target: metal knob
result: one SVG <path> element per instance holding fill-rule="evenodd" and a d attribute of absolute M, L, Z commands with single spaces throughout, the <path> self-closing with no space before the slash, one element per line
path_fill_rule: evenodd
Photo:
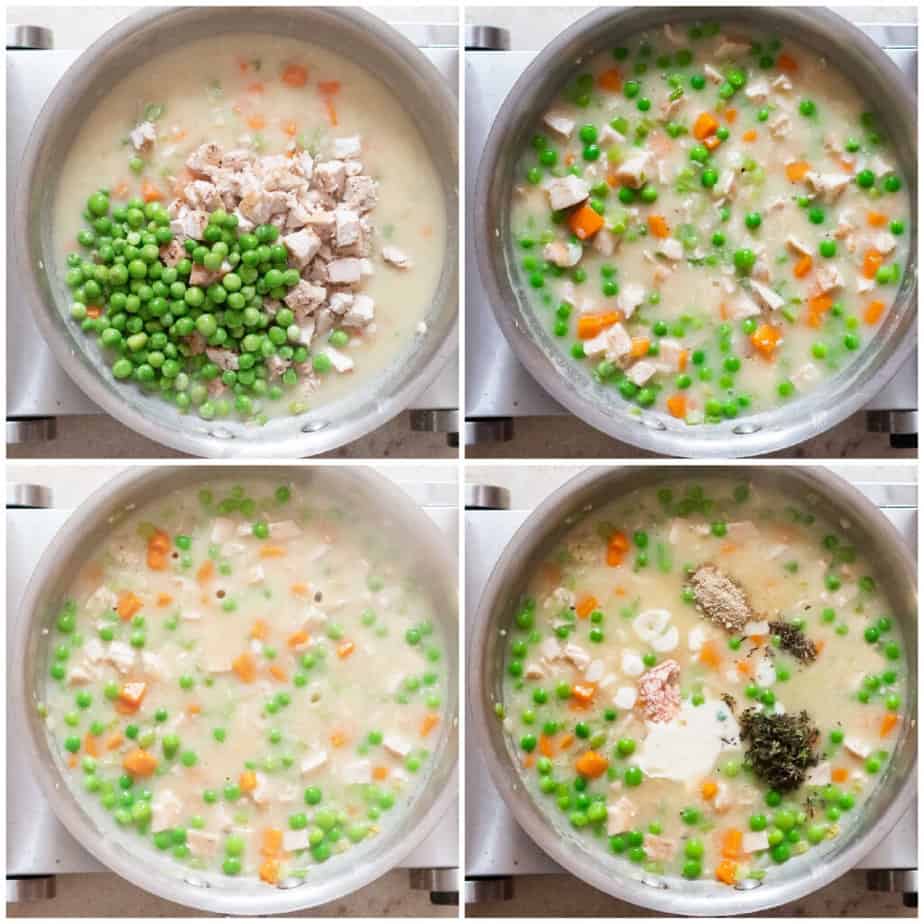
<path fill-rule="evenodd" d="M 56 895 L 56 876 L 27 876 L 23 877 L 7 877 L 7 903 L 20 903 L 35 902 L 53 899 Z"/>
<path fill-rule="evenodd" d="M 917 908 L 917 869 L 877 869 L 867 871 L 866 878 L 868 891 L 881 892 L 902 893 L 904 906 L 910 908 Z"/>
<path fill-rule="evenodd" d="M 426 868 L 409 870 L 410 888 L 417 890 L 429 891 L 431 904 L 442 906 L 458 905 L 459 895 L 459 870 L 455 868 Z"/>
<path fill-rule="evenodd" d="M 56 418 L 50 417 L 11 419 L 6 421 L 6 443 L 10 445 L 44 442 L 54 440 L 56 436 Z"/>
<path fill-rule="evenodd" d="M 20 483 L 11 483 L 7 485 L 6 509 L 46 509 L 52 507 L 52 492 L 45 486 L 36 484 Z"/>
<path fill-rule="evenodd" d="M 44 27 L 31 25 L 7 25 L 6 46 L 7 50 L 44 50 L 53 49 L 53 31 Z"/>
<path fill-rule="evenodd" d="M 505 51 L 510 49 L 510 35 L 509 30 L 499 27 L 484 25 L 472 24 L 465 27 L 465 46 L 467 51 Z"/>
<path fill-rule="evenodd" d="M 514 881 L 512 877 L 483 877 L 479 878 L 465 879 L 465 901 L 466 905 L 488 902 L 498 902 L 511 900 L 514 895 Z"/>

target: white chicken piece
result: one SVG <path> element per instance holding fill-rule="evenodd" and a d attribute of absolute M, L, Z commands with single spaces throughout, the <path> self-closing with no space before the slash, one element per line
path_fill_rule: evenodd
<path fill-rule="evenodd" d="M 550 207 L 553 211 L 559 211 L 569 208 L 586 200 L 590 193 L 590 186 L 582 179 L 570 174 L 564 177 L 553 179 L 544 186 L 548 198 Z"/>
<path fill-rule="evenodd" d="M 682 244 L 678 239 L 668 237 L 660 240 L 656 248 L 656 253 L 673 262 L 680 261 L 684 255 L 684 249 Z"/>
<path fill-rule="evenodd" d="M 568 113 L 560 109 L 551 109 L 544 114 L 543 119 L 543 123 L 551 130 L 562 138 L 566 140 L 570 139 L 575 127 L 575 119 L 571 117 Z"/>
<path fill-rule="evenodd" d="M 621 797 L 614 803 L 607 803 L 607 832 L 610 837 L 630 830 L 637 811 L 632 801 L 626 797 Z"/>
<path fill-rule="evenodd" d="M 785 299 L 768 286 L 752 280 L 751 285 L 751 289 L 765 306 L 772 311 L 780 310 L 785 303 Z"/>
<path fill-rule="evenodd" d="M 581 259 L 583 255 L 583 247 L 578 243 L 559 241 L 554 241 L 545 245 L 543 252 L 544 259 L 560 267 L 571 267 L 576 265 Z"/>
<path fill-rule="evenodd" d="M 626 319 L 631 318 L 635 311 L 643 302 L 645 298 L 645 288 L 641 284 L 632 282 L 625 285 L 617 296 L 617 307 L 623 314 Z"/>
<path fill-rule="evenodd" d="M 837 267 L 829 264 L 825 264 L 818 271 L 815 278 L 816 287 L 818 294 L 826 294 L 843 287 L 844 284 L 843 279 Z"/>
<path fill-rule="evenodd" d="M 742 320 L 749 317 L 754 317 L 760 315 L 761 311 L 760 307 L 746 294 L 740 293 L 737 297 L 727 304 L 726 308 L 728 315 L 731 320 Z"/>
<path fill-rule="evenodd" d="M 811 191 L 827 204 L 832 204 L 838 200 L 851 182 L 851 177 L 843 173 L 831 174 L 821 174 L 811 171 L 805 174 L 805 181 Z"/>
<path fill-rule="evenodd" d="M 619 165 L 614 172 L 615 177 L 617 181 L 637 189 L 642 187 L 649 175 L 654 155 L 649 151 L 641 151 L 628 158 Z"/>
<path fill-rule="evenodd" d="M 627 686 L 618 688 L 613 699 L 613 704 L 619 708 L 627 710 L 633 708 L 637 699 L 637 691 L 635 687 L 630 687 Z"/>
<path fill-rule="evenodd" d="M 617 362 L 630 353 L 632 347 L 631 338 L 621 324 L 615 323 L 592 339 L 585 341 L 584 346 L 585 355 L 592 358 L 603 356 L 612 362 Z"/>
<path fill-rule="evenodd" d="M 657 367 L 651 362 L 647 360 L 639 360 L 630 367 L 626 373 L 627 378 L 637 386 L 642 387 L 658 372 Z"/>

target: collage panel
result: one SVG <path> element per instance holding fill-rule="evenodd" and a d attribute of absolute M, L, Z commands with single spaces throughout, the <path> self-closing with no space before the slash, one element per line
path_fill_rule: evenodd
<path fill-rule="evenodd" d="M 917 403 L 916 351 L 917 7 L 730 7 L 720 16 L 698 7 L 468 7 L 465 12 L 467 26 L 497 27 L 493 45 L 466 55 L 466 190 L 467 196 L 466 413 L 473 430 L 467 455 L 527 458 L 670 456 L 915 457 Z"/>
<path fill-rule="evenodd" d="M 45 6 L 22 0 L 7 13 L 6 550 L 7 917 L 270 917 L 342 918 L 915 917 L 917 905 L 917 318 L 918 6 L 546 6 L 520 1 L 369 6 Z"/>
<path fill-rule="evenodd" d="M 458 860 L 458 489 L 456 466 L 432 464 L 414 472 L 379 466 L 143 466 L 15 464 L 8 465 L 6 522 L 8 542 L 7 876 L 9 916 L 161 917 L 192 914 L 453 917 Z"/>
<path fill-rule="evenodd" d="M 326 453 L 356 457 L 415 456 L 455 458 L 448 436 L 458 430 L 458 7 L 451 4 L 423 9 L 298 6 L 229 10 L 204 7 L 9 7 L 8 22 L 10 239 L 7 295 L 19 309 L 8 314 L 8 449 L 11 457 L 301 457 Z"/>
<path fill-rule="evenodd" d="M 915 464 L 806 466 L 512 465 L 467 465 L 466 559 L 467 699 L 465 755 L 466 873 L 471 891 L 467 917 L 584 917 L 771 915 L 896 917 L 916 915 L 917 471 Z"/>

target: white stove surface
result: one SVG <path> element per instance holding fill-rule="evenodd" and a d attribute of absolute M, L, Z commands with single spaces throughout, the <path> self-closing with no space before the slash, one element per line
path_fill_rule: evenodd
<path fill-rule="evenodd" d="M 563 869 L 542 851 L 517 824 L 495 787 L 472 738 L 466 739 L 465 872 L 467 878 L 566 873 Z M 467 637 L 471 638 L 472 622 L 482 589 L 502 551 L 514 533 L 529 515 L 529 510 L 472 510 L 466 512 L 466 563 Z M 855 486 L 875 502 L 916 552 L 917 542 L 917 490 L 914 484 L 856 482 Z M 875 849 L 858 864 L 858 869 L 914 869 L 917 865 L 917 808 L 915 804 Z M 467 711 L 466 724 L 470 728 L 470 717 Z"/>
<path fill-rule="evenodd" d="M 514 417 L 571 413 L 553 399 L 518 362 L 496 323 L 488 298 L 481 284 L 475 257 L 472 226 L 469 222 L 466 233 L 466 418 Z M 476 51 L 465 54 L 466 101 L 466 199 L 472 203 L 479 161 L 495 117 L 512 86 L 537 53 L 530 51 Z M 916 85 L 917 63 L 917 25 L 857 24 L 886 51 L 912 83 Z M 917 408 L 917 367 L 915 354 L 903 366 L 889 385 L 867 405 L 866 410 L 913 410 Z"/>
<path fill-rule="evenodd" d="M 56 362 L 36 327 L 29 305 L 23 302 L 17 283 L 16 241 L 10 240 L 7 258 L 7 418 L 44 417 L 104 413 L 71 380 Z M 66 70 L 81 52 L 73 50 L 18 51 L 7 51 L 7 188 L 10 192 L 7 201 L 7 223 L 12 219 L 19 166 L 32 127 L 45 101 Z M 446 31 L 435 28 L 432 36 L 427 24 L 393 24 L 417 44 L 454 89 L 458 84 L 458 48 L 428 46 L 421 44 Z M 456 409 L 459 403 L 458 380 L 458 355 L 454 355 L 423 395 L 416 399 L 411 409 Z M 21 344 L 29 344 L 31 349 L 23 350 Z"/>
<path fill-rule="evenodd" d="M 8 692 L 7 732 L 7 877 L 16 877 L 109 871 L 73 839 L 51 810 L 32 775 L 26 754 L 18 744 L 26 734 L 22 699 L 14 682 Z M 44 550 L 72 510 L 7 509 L 7 611 L 10 624 L 16 619 L 26 584 Z M 458 803 L 454 802 L 444 817 L 426 840 L 402 861 L 401 868 L 458 868 Z M 449 538 L 452 548 L 456 545 L 458 516 L 456 484 L 401 484 L 402 488 L 414 497 Z M 13 633 L 8 625 L 8 638 Z"/>

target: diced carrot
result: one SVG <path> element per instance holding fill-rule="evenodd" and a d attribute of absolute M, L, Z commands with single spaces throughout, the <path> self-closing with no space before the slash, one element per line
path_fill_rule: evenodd
<path fill-rule="evenodd" d="M 716 150 L 721 144 L 721 139 L 716 135 L 711 135 L 703 140 L 703 145 L 711 152 Z"/>
<path fill-rule="evenodd" d="M 99 757 L 98 738 L 89 732 L 87 732 L 84 738 L 84 749 L 89 756 L 95 757 Z"/>
<path fill-rule="evenodd" d="M 278 861 L 274 859 L 267 859 L 260 864 L 259 871 L 259 876 L 260 880 L 272 885 L 277 884 L 279 877 L 280 865 Z"/>
<path fill-rule="evenodd" d="M 292 648 L 296 648 L 308 642 L 310 638 L 309 634 L 303 628 L 291 634 L 287 640 L 288 647 Z"/>
<path fill-rule="evenodd" d="M 576 683 L 572 687 L 572 697 L 579 703 L 583 705 L 587 705 L 591 703 L 596 692 L 596 684 L 589 682 Z"/>
<path fill-rule="evenodd" d="M 328 118 L 328 120 L 332 126 L 336 127 L 339 123 L 338 114 L 334 100 L 333 95 L 324 95 L 323 97 Z"/>
<path fill-rule="evenodd" d="M 142 601 L 132 591 L 123 591 L 118 596 L 116 610 L 120 618 L 124 621 L 129 621 L 143 606 Z"/>
<path fill-rule="evenodd" d="M 678 419 L 685 419 L 687 415 L 687 400 L 684 395 L 679 393 L 673 395 L 668 398 L 666 403 L 669 413 L 674 417 Z"/>
<path fill-rule="evenodd" d="M 170 594 L 166 593 L 159 593 L 156 599 L 156 603 L 158 607 L 164 607 L 169 606 L 173 602 L 173 598 Z"/>
<path fill-rule="evenodd" d="M 132 777 L 147 777 L 152 775 L 155 771 L 158 765 L 158 759 L 152 754 L 140 748 L 135 748 L 123 757 L 123 767 Z"/>
<path fill-rule="evenodd" d="M 164 196 L 160 189 L 159 189 L 148 180 L 143 180 L 141 185 L 142 199 L 147 203 L 163 200 Z"/>
<path fill-rule="evenodd" d="M 102 310 L 99 306 L 87 306 L 86 312 L 88 317 L 95 319 L 99 318 L 102 314 Z"/>
<path fill-rule="evenodd" d="M 630 351 L 630 356 L 633 358 L 640 358 L 645 356 L 648 354 L 650 346 L 650 340 L 645 337 L 637 337 L 632 339 Z"/>
<path fill-rule="evenodd" d="M 146 682 L 136 681 L 124 683 L 119 691 L 116 702 L 116 707 L 122 714 L 135 713 L 141 705 L 146 693 L 147 686 Z"/>
<path fill-rule="evenodd" d="M 209 558 L 198 568 L 196 575 L 197 581 L 201 584 L 208 583 L 214 576 L 214 572 L 215 570 L 213 561 Z"/>
<path fill-rule="evenodd" d="M 236 676 L 244 683 L 252 683 L 256 678 L 256 663 L 253 655 L 248 652 L 244 652 L 232 661 L 232 669 Z"/>
<path fill-rule="evenodd" d="M 718 785 L 715 781 L 709 780 L 705 780 L 701 785 L 701 792 L 703 799 L 707 801 L 714 798 L 718 791 Z"/>
<path fill-rule="evenodd" d="M 260 115 L 255 115 L 248 117 L 247 122 L 249 128 L 255 131 L 262 131 L 266 125 L 265 118 Z"/>
<path fill-rule="evenodd" d="M 810 164 L 805 161 L 795 161 L 786 165 L 786 175 L 791 182 L 801 182 L 810 170 Z"/>
<path fill-rule="evenodd" d="M 425 738 L 437 727 L 440 721 L 440 716 L 435 713 L 429 713 L 423 719 L 420 726 L 420 736 Z"/>
<path fill-rule="evenodd" d="M 277 855 L 281 852 L 283 844 L 283 830 L 275 828 L 268 828 L 263 830 L 261 853 L 267 857 L 273 857 Z"/>
<path fill-rule="evenodd" d="M 686 349 L 682 349 L 678 354 L 678 370 L 682 372 L 686 370 L 689 359 L 689 351 Z"/>
<path fill-rule="evenodd" d="M 68 767 L 71 769 L 75 769 L 78 765 L 79 761 L 76 753 L 71 753 L 68 757 Z"/>
<path fill-rule="evenodd" d="M 790 54 L 783 53 L 778 56 L 776 64 L 779 69 L 791 73 L 798 70 L 798 62 Z"/>
<path fill-rule="evenodd" d="M 823 651 L 825 647 L 825 639 L 820 639 L 815 641 L 814 645 L 816 653 L 816 655 L 820 655 Z"/>
<path fill-rule="evenodd" d="M 652 214 L 648 216 L 648 226 L 653 236 L 663 239 L 670 237 L 670 228 L 667 221 L 664 216 Z"/>
<path fill-rule="evenodd" d="M 341 659 L 346 659 L 355 651 L 355 642 L 348 640 L 343 642 L 338 646 L 337 651 L 338 657 Z"/>
<path fill-rule="evenodd" d="M 272 664 L 269 668 L 269 672 L 274 679 L 280 682 L 285 682 L 288 680 L 288 676 L 284 668 L 277 664 Z"/>
<path fill-rule="evenodd" d="M 542 734 L 539 739 L 539 750 L 542 755 L 549 758 L 553 757 L 555 753 L 555 744 L 553 739 L 549 735 Z"/>
<path fill-rule="evenodd" d="M 592 611 L 596 609 L 598 605 L 597 599 L 594 595 L 585 594 L 578 598 L 576 605 L 576 612 L 578 616 L 583 619 L 588 618 Z"/>
<path fill-rule="evenodd" d="M 284 67 L 281 78 L 283 83 L 292 88 L 304 87 L 308 79 L 308 72 L 307 68 L 299 64 L 289 64 Z"/>
<path fill-rule="evenodd" d="M 187 131 L 178 127 L 175 127 L 170 131 L 169 136 L 173 142 L 178 142 L 184 140 L 188 135 Z"/>
<path fill-rule="evenodd" d="M 339 748 L 344 746 L 347 742 L 347 734 L 342 730 L 336 730 L 331 733 L 329 740 L 332 746 Z"/>
<path fill-rule="evenodd" d="M 880 727 L 880 737 L 884 738 L 888 736 L 898 724 L 899 718 L 897 714 L 893 713 L 887 713 L 883 718 Z"/>
<path fill-rule="evenodd" d="M 749 677 L 753 675 L 753 668 L 750 662 L 744 658 L 736 662 L 736 669 L 742 676 Z"/>
<path fill-rule="evenodd" d="M 251 770 L 244 770 L 239 777 L 239 787 L 242 792 L 249 793 L 256 789 L 257 785 L 257 778 L 255 772 Z"/>
<path fill-rule="evenodd" d="M 606 558 L 608 566 L 615 567 L 621 564 L 629 547 L 628 537 L 620 531 L 616 531 L 608 538 Z"/>
<path fill-rule="evenodd" d="M 762 324 L 757 329 L 750 337 L 751 342 L 755 349 L 768 358 L 772 358 L 775 350 L 782 336 L 780 329 L 769 324 Z"/>
<path fill-rule="evenodd" d="M 341 91 L 341 83 L 337 80 L 331 80 L 329 81 L 320 81 L 318 84 L 318 88 L 320 93 L 328 96 L 335 95 Z"/>
<path fill-rule="evenodd" d="M 619 92 L 622 87 L 622 77 L 620 71 L 615 68 L 610 68 L 602 73 L 598 78 L 598 85 L 603 89 L 612 92 Z"/>
<path fill-rule="evenodd" d="M 711 640 L 707 640 L 701 647 L 698 659 L 702 663 L 714 669 L 718 669 L 721 663 L 721 658 L 716 643 Z"/>
<path fill-rule="evenodd" d="M 878 299 L 870 302 L 867 306 L 864 313 L 864 321 L 868 324 L 872 325 L 878 322 L 882 315 L 885 309 L 885 305 L 883 301 Z"/>
<path fill-rule="evenodd" d="M 592 339 L 597 336 L 605 329 L 611 326 L 621 320 L 621 314 L 617 312 L 604 312 L 606 313 L 586 314 L 579 317 L 577 330 L 579 339 Z"/>
<path fill-rule="evenodd" d="M 265 545 L 260 550 L 259 554 L 262 559 L 268 559 L 286 557 L 288 551 L 283 547 L 271 545 Z"/>
<path fill-rule="evenodd" d="M 721 861 L 716 867 L 715 874 L 716 880 L 728 885 L 735 885 L 737 874 L 737 864 L 731 860 L 726 859 Z"/>
<path fill-rule="evenodd" d="M 522 759 L 522 765 L 524 769 L 530 769 L 534 766 L 535 762 L 535 757 L 533 753 L 525 753 Z"/>
<path fill-rule="evenodd" d="M 303 583 L 296 583 L 291 586 L 290 591 L 294 596 L 307 597 L 309 593 L 309 586 Z"/>
<path fill-rule="evenodd" d="M 379 765 L 372 768 L 372 776 L 374 780 L 381 782 L 387 779 L 389 775 L 389 769 L 387 766 Z"/>
<path fill-rule="evenodd" d="M 722 838 L 722 846 L 721 851 L 724 858 L 731 860 L 737 859 L 741 855 L 743 840 L 743 836 L 742 831 L 733 828 L 726 831 Z"/>
<path fill-rule="evenodd" d="M 812 297 L 809 301 L 809 307 L 812 312 L 818 314 L 824 314 L 833 306 L 834 302 L 833 297 L 829 294 L 824 294 Z"/>
<path fill-rule="evenodd" d="M 289 137 L 295 137 L 298 131 L 296 122 L 292 120 L 284 120 L 281 127 L 284 133 Z"/>
<path fill-rule="evenodd" d="M 575 769 L 582 776 L 586 778 L 596 778 L 605 773 L 609 765 L 609 761 L 603 756 L 592 750 L 588 750 L 578 757 L 575 763 Z"/>
<path fill-rule="evenodd" d="M 573 744 L 574 740 L 574 736 L 570 733 L 565 733 L 562 737 L 558 743 L 558 748 L 563 751 L 568 749 Z"/>
<path fill-rule="evenodd" d="M 725 121 L 730 125 L 734 125 L 738 117 L 738 109 L 725 109 Z"/>
<path fill-rule="evenodd" d="M 253 624 L 250 631 L 250 639 L 265 640 L 268 633 L 268 624 L 262 619 L 256 619 Z"/>
<path fill-rule="evenodd" d="M 811 271 L 813 264 L 812 258 L 808 255 L 803 255 L 794 263 L 793 273 L 796 278 L 803 278 Z"/>
<path fill-rule="evenodd" d="M 186 707 L 186 713 L 191 716 L 195 716 L 200 714 L 202 710 L 200 705 L 197 703 L 189 703 Z"/>
<path fill-rule="evenodd" d="M 838 783 L 845 783 L 849 778 L 849 772 L 847 768 L 843 767 L 836 767 L 832 769 L 831 777 L 832 775 L 832 781 Z"/>
<path fill-rule="evenodd" d="M 568 220 L 569 229 L 582 241 L 590 239 L 604 227 L 604 218 L 588 204 L 586 203 L 571 211 Z"/>
<path fill-rule="evenodd" d="M 742 139 L 746 142 L 753 142 L 757 140 L 758 135 L 756 130 L 752 129 L 745 131 L 742 135 Z"/>
<path fill-rule="evenodd" d="M 872 247 L 865 252 L 863 260 L 862 269 L 863 275 L 869 279 L 874 279 L 877 271 L 883 262 L 883 254 Z"/>
<path fill-rule="evenodd" d="M 701 112 L 694 122 L 693 133 L 695 138 L 701 141 L 710 136 L 715 134 L 719 127 L 718 121 L 712 114 L 705 112 Z"/>
<path fill-rule="evenodd" d="M 881 227 L 885 225 L 887 221 L 887 216 L 883 213 L 876 211 L 871 211 L 867 213 L 867 221 L 870 226 L 875 227 Z"/>

